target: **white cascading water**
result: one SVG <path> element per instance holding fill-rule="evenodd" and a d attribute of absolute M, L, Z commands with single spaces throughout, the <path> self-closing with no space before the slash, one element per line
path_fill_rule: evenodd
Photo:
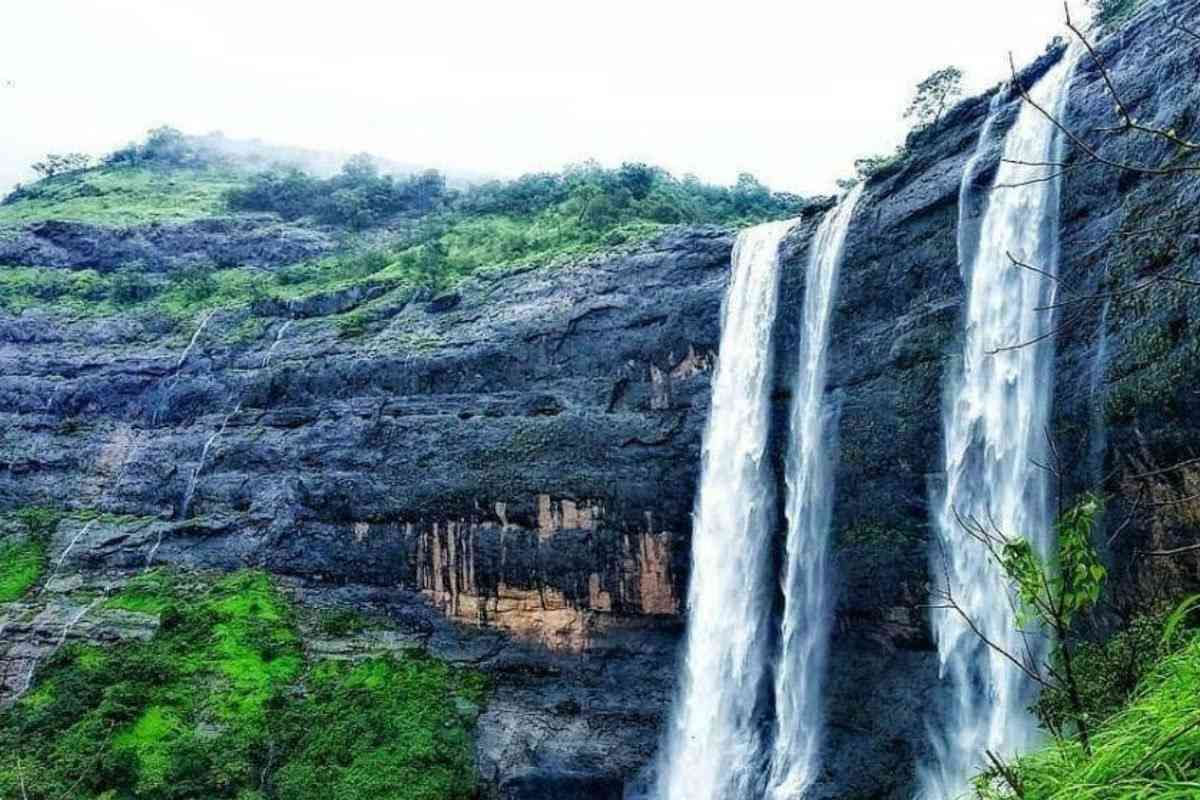
<path fill-rule="evenodd" d="M 1061 161 L 1062 141 L 1054 123 L 1028 103 L 1023 103 L 1004 140 L 1002 160 L 979 221 L 961 217 L 960 257 L 967 297 L 961 371 L 950 388 L 944 416 L 945 485 L 935 521 L 941 545 L 933 552 L 932 574 L 987 638 L 1012 653 L 1043 660 L 1049 644 L 1044 635 L 1023 636 L 1017 627 L 1009 582 L 984 548 L 964 530 L 957 517 L 997 526 L 1005 535 L 1026 537 L 1044 554 L 1054 546 L 1046 473 L 1033 463 L 1046 450 L 1045 432 L 1053 381 L 1052 315 L 1047 308 L 1055 296 L 1054 280 L 1039 272 L 1014 265 L 1009 256 L 1052 275 L 1056 272 L 1059 252 L 1060 181 L 1053 168 L 1033 168 L 1012 162 L 1043 164 Z M 986 750 L 1006 759 L 1036 743 L 1037 728 L 1028 708 L 1035 695 L 1032 681 L 1001 655 L 985 645 L 953 609 L 938 609 L 932 617 L 943 677 L 949 684 L 951 698 L 931 739 L 936 759 L 921 770 L 922 795 L 929 800 L 951 800 L 967 793 L 971 776 L 983 768 Z M 1061 118 L 1077 53 L 1072 48 L 1029 93 L 1042 108 Z M 990 119 L 978 148 L 987 149 Z M 963 180 L 963 193 L 971 191 L 970 174 Z"/>
<path fill-rule="evenodd" d="M 786 564 L 783 582 L 784 609 L 775 681 L 775 722 L 768 796 L 776 800 L 800 798 L 816 776 L 822 731 L 820 696 L 826 656 L 831 609 L 826 569 L 832 502 L 832 482 L 829 441 L 832 431 L 825 397 L 829 328 L 843 246 L 849 224 L 863 187 L 860 183 L 839 205 L 824 216 L 811 246 L 807 268 L 799 363 L 795 379 L 786 478 Z"/>
<path fill-rule="evenodd" d="M 780 245 L 795 220 L 759 225 L 740 233 L 734 248 L 732 275 L 723 306 L 721 340 L 704 443 L 702 469 L 693 522 L 692 567 L 687 607 L 688 627 L 679 693 L 661 754 L 657 791 L 660 800 L 727 800 L 754 796 L 760 791 L 764 761 L 761 698 L 767 685 L 769 624 L 775 589 L 769 571 L 775 512 L 768 442 L 772 372 L 772 333 L 778 300 Z"/>

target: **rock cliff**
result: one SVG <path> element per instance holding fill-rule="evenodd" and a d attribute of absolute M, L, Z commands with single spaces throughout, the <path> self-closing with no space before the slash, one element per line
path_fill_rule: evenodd
<path fill-rule="evenodd" d="M 404 633 L 443 657 L 477 664 L 495 676 L 496 693 L 479 723 L 478 760 L 490 794 L 505 798 L 619 797 L 653 755 L 671 693 L 687 582 L 690 518 L 733 234 L 719 228 L 679 228 L 626 252 L 468 281 L 452 294 L 394 305 L 364 337 L 344 339 L 326 318 L 286 308 L 218 311 L 180 327 L 156 317 L 68 318 L 32 312 L 0 319 L 0 505 L 95 509 L 107 516 L 58 527 L 54 577 L 128 572 L 150 564 L 226 568 L 254 565 L 277 573 L 302 597 L 387 610 Z M 912 140 L 900 165 L 870 180 L 850 227 L 832 331 L 830 392 L 841 419 L 835 517 L 838 608 L 830 670 L 830 730 L 817 797 L 907 798 L 937 682 L 937 658 L 924 613 L 929 557 L 927 498 L 939 472 L 943 377 L 959 335 L 962 287 L 956 248 L 960 180 L 992 98 L 968 100 Z M 1113 296 L 1059 310 L 1055 435 L 1071 491 L 1098 484 L 1115 499 L 1109 532 L 1130 519 L 1112 545 L 1116 605 L 1169 566 L 1135 554 L 1196 540 L 1200 467 L 1157 472 L 1198 454 L 1200 324 L 1194 290 L 1175 283 L 1128 295 L 1113 292 L 1165 268 L 1195 269 L 1200 249 L 1194 223 L 1169 236 L 1131 241 L 1117 232 L 1197 207 L 1200 183 L 1193 178 L 1134 179 L 1073 149 L 1064 188 L 1062 286 L 1067 297 Z M 282 225 L 194 224 L 111 233 L 57 223 L 31 226 L 0 245 L 6 262 L 105 270 L 133 257 L 157 269 L 221 258 L 271 267 L 332 248 L 326 235 Z M 1098 47 L 1117 85 L 1140 118 L 1197 138 L 1200 57 L 1195 45 L 1149 9 Z M 1065 121 L 1104 157 L 1157 165 L 1172 155 L 1163 141 L 1095 131 L 1114 122 L 1100 71 L 1085 61 L 1076 77 Z M 824 206 L 816 202 L 789 239 L 778 336 L 777 414 L 785 415 L 809 239 Z M 0 638 L 8 664 L 38 650 L 37 636 L 18 625 Z M 1200 582 L 1200 558 L 1171 560 L 1167 577 L 1183 586 Z M 1033 80 L 1062 54 L 1056 46 L 1020 77 Z M 1200 18 L 1200 1 L 1171 2 L 1177 14 Z M 1020 98 L 1002 99 L 1002 125 L 1010 123 Z"/>

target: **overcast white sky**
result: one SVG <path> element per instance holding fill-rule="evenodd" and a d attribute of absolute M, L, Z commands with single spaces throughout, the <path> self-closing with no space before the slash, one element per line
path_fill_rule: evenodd
<path fill-rule="evenodd" d="M 850 174 L 855 157 L 892 148 L 907 127 L 900 117 L 915 83 L 936 68 L 953 63 L 965 68 L 970 89 L 981 90 L 1006 76 L 1010 48 L 1022 63 L 1037 55 L 1062 28 L 1060 0 L 828 0 L 818 3 L 745 0 L 712 4 L 655 0 L 465 2 L 461 0 L 311 2 L 251 0 L 14 0 L 5 4 L 0 42 L 0 191 L 25 173 L 27 164 L 49 151 L 81 150 L 102 153 L 164 122 L 196 134 L 220 129 L 229 136 L 341 151 L 368 151 L 399 161 L 506 176 L 594 157 L 606 164 L 640 159 L 725 184 L 747 170 L 777 188 L 806 193 L 828 190 L 836 177 Z"/>

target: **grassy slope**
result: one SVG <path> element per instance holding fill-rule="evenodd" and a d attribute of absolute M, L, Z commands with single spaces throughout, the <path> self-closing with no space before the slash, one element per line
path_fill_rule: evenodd
<path fill-rule="evenodd" d="M 151 641 L 106 647 L 69 647 L 40 669 L 34 689 L 0 717 L 0 797 L 55 798 L 233 798 L 447 800 L 471 797 L 475 784 L 470 728 L 486 693 L 482 676 L 418 654 L 375 658 L 356 664 L 305 661 L 293 610 L 262 573 L 242 572 L 214 581 L 174 578 L 158 571 L 138 578 L 107 606 L 160 616 L 160 629 Z"/>
<path fill-rule="evenodd" d="M 1093 755 L 1086 756 L 1078 742 L 1055 743 L 1018 761 L 1017 770 L 1024 784 L 1024 800 L 1195 800 L 1200 797 L 1200 635 L 1194 635 L 1184 646 L 1162 659 L 1145 678 L 1127 706 L 1098 727 L 1092 735 Z M 1010 797 L 1010 792 L 1000 789 L 985 793 L 989 798 Z"/>
<path fill-rule="evenodd" d="M 213 169 L 160 169 L 141 167 L 100 167 L 91 170 L 59 176 L 41 181 L 26 188 L 24 195 L 12 202 L 0 205 L 0 225 L 50 220 L 68 220 L 104 225 L 130 225 L 151 222 L 180 222 L 224 213 L 223 192 L 244 183 L 245 178 L 232 171 Z"/>

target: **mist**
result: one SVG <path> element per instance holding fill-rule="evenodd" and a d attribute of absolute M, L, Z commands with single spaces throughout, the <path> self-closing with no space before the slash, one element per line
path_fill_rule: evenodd
<path fill-rule="evenodd" d="M 335 154 L 367 151 L 397 164 L 467 176 L 508 177 L 594 158 L 607 166 L 638 159 L 723 184 L 749 171 L 776 189 L 807 193 L 828 191 L 858 157 L 893 149 L 909 127 L 901 117 L 915 83 L 936 68 L 955 63 L 965 70 L 969 92 L 984 89 L 1007 76 L 1010 49 L 1020 64 L 1037 55 L 1062 28 L 1062 7 L 1047 0 L 1014 0 L 1002 8 L 982 0 L 928 0 L 903 4 L 837 3 L 779 8 L 759 0 L 721 8 L 679 3 L 610 2 L 600 13 L 561 3 L 523 2 L 483 7 L 464 2 L 378 7 L 365 3 L 154 3 L 112 0 L 83 4 L 51 0 L 7 8 L 0 59 L 0 190 L 30 176 L 28 165 L 48 152 L 79 151 L 100 155 L 165 123 L 195 135 L 218 130 L 233 140 L 253 140 Z"/>

